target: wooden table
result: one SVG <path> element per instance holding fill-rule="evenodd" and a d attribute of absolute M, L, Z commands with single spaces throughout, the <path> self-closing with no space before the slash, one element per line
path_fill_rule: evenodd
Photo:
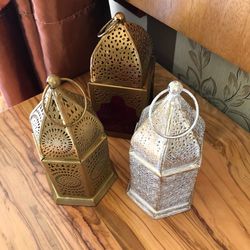
<path fill-rule="evenodd" d="M 119 177 L 108 193 L 95 208 L 89 208 L 78 206 L 57 206 L 52 199 L 45 175 L 37 154 L 31 134 L 31 130 L 28 118 L 31 111 L 40 99 L 40 95 L 24 102 L 5 112 L 0 115 L 0 216 L 0 249 L 114 249 L 204 249 L 250 249 L 250 204 L 249 200 L 250 192 L 250 135 L 227 117 L 204 100 L 197 96 L 201 109 L 201 114 L 206 123 L 206 131 L 203 155 L 203 161 L 196 185 L 192 209 L 184 213 L 160 220 L 153 220 L 135 205 L 126 194 L 126 189 L 129 177 L 128 158 L 129 141 L 117 138 L 109 138 L 110 154 Z M 156 72 L 156 92 L 163 88 L 174 77 L 157 65 Z M 87 74 L 78 79 L 85 84 L 89 78 Z"/>

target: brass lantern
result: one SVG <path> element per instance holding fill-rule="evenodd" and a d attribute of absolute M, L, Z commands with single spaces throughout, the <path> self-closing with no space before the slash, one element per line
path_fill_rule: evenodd
<path fill-rule="evenodd" d="M 95 206 L 115 180 L 116 176 L 109 158 L 107 138 L 104 132 L 103 126 L 93 111 L 87 98 L 82 88 L 73 80 L 66 78 L 62 78 L 52 75 L 47 78 L 48 84 L 44 91 L 42 100 L 35 108 L 30 115 L 30 120 L 33 132 L 33 136 L 38 150 L 41 161 L 46 170 L 47 178 L 49 183 L 55 200 L 57 204 Z M 81 90 L 82 95 L 77 94 L 62 87 L 61 81 L 66 81 L 74 84 Z"/>
<path fill-rule="evenodd" d="M 161 218 L 188 210 L 191 205 L 192 195 L 197 174 L 201 163 L 203 138 L 205 126 L 203 119 L 199 115 L 199 107 L 195 98 L 192 93 L 182 87 L 181 83 L 175 81 L 170 83 L 169 88 L 161 92 L 153 101 L 151 105 L 144 110 L 131 140 L 130 157 L 130 164 L 131 176 L 130 185 L 128 189 L 128 195 L 146 212 L 154 218 Z M 187 92 L 195 103 L 196 113 L 191 107 L 181 96 L 181 92 Z M 169 92 L 167 96 L 158 101 L 161 96 Z"/>
<path fill-rule="evenodd" d="M 100 40 L 93 52 L 91 59 L 90 72 L 91 80 L 89 84 L 89 91 L 93 107 L 104 126 L 107 133 L 115 136 L 130 137 L 144 107 L 148 105 L 150 101 L 152 91 L 154 71 L 154 60 L 152 56 L 152 45 L 151 40 L 147 32 L 141 27 L 135 24 L 126 22 L 124 15 L 118 12 L 102 29 L 99 34 Z"/>

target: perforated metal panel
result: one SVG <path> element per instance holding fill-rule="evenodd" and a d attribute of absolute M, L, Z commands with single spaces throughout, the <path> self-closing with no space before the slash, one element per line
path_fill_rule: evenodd
<path fill-rule="evenodd" d="M 182 137 L 175 139 L 169 139 L 167 140 L 156 133 L 149 124 L 148 115 L 148 107 L 142 113 L 139 123 L 131 141 L 131 147 L 139 150 L 140 155 L 154 165 L 159 171 L 163 171 L 167 169 L 173 168 L 194 162 L 196 159 L 200 157 L 204 130 L 204 121 L 200 118 L 193 131 Z M 194 118 L 194 114 L 192 109 L 181 96 L 180 98 L 180 102 L 176 100 L 176 104 L 171 111 L 171 124 L 169 128 L 170 133 L 173 135 L 183 132 L 190 126 Z M 159 130 L 165 133 L 167 121 L 169 118 L 168 108 L 163 101 L 159 101 L 155 110 L 153 117 L 154 121 L 157 125 Z M 152 147 L 148 147 L 148 145 L 153 145 Z"/>
<path fill-rule="evenodd" d="M 68 131 L 64 128 L 54 124 L 54 123 L 47 119 L 45 119 L 43 129 L 42 129 L 40 137 L 41 137 L 40 143 L 41 151 L 44 157 L 44 158 L 55 159 L 67 158 L 70 159 L 77 159 L 78 155 L 76 149 L 74 145 L 71 137 Z"/>
<path fill-rule="evenodd" d="M 106 83 L 124 86 L 138 87 L 142 87 L 146 77 L 150 59 L 152 55 L 152 46 L 150 38 L 147 32 L 141 27 L 135 24 L 123 22 L 119 22 L 112 30 L 101 38 L 92 55 L 91 60 L 90 75 L 91 73 L 91 82 Z"/>
<path fill-rule="evenodd" d="M 47 168 L 49 175 L 53 181 L 58 193 L 62 196 L 80 197 L 86 195 L 85 189 L 82 176 L 81 164 L 76 164 L 66 163 L 62 164 L 58 163 L 47 163 L 49 164 L 45 164 Z"/>
<path fill-rule="evenodd" d="M 102 142 L 96 149 L 83 163 L 84 167 L 87 168 L 87 172 L 93 186 L 93 192 L 94 192 L 100 188 L 108 177 L 112 174 L 112 168 L 110 167 L 102 167 L 105 166 L 110 166 L 110 163 L 109 158 L 105 157 L 108 155 L 108 145 L 107 140 L 103 140 Z"/>

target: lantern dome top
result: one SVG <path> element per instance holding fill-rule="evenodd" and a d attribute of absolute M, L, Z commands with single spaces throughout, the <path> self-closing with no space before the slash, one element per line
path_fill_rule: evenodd
<path fill-rule="evenodd" d="M 66 127 L 70 127 L 79 121 L 84 115 L 86 111 L 87 105 L 87 99 L 85 93 L 79 84 L 72 80 L 67 78 L 60 78 L 55 75 L 49 75 L 47 79 L 48 84 L 45 89 L 42 98 L 42 103 L 45 114 L 49 120 L 56 124 L 60 126 Z M 81 92 L 82 95 L 77 94 L 67 90 L 61 84 L 62 81 L 66 81 L 71 83 L 77 87 Z"/>
<path fill-rule="evenodd" d="M 135 24 L 126 22 L 125 15 L 119 11 L 101 30 L 98 35 L 101 39 L 94 50 L 91 57 L 90 70 L 91 82 L 118 85 L 132 87 L 142 87 L 145 81 L 149 67 L 152 54 L 152 43 L 148 33 L 140 26 Z"/>
<path fill-rule="evenodd" d="M 39 149 L 42 158 L 56 159 L 81 160 L 85 154 L 104 134 L 103 126 L 95 115 L 92 109 L 89 101 L 80 85 L 71 79 L 65 78 L 60 78 L 54 75 L 50 75 L 47 79 L 48 84 L 43 93 L 42 100 L 35 108 L 30 115 L 30 119 L 35 140 Z M 66 81 L 74 84 L 81 91 L 82 95 L 66 90 L 61 82 Z"/>
<path fill-rule="evenodd" d="M 204 122 L 200 116 L 197 104 L 195 101 L 196 111 L 189 105 L 181 95 L 182 92 L 186 92 L 192 95 L 191 97 L 196 101 L 193 95 L 188 90 L 184 89 L 181 83 L 177 81 L 174 81 L 170 83 L 168 88 L 157 95 L 150 106 L 146 107 L 142 113 L 141 117 L 131 141 L 131 147 L 134 152 L 138 152 L 138 155 L 148 161 L 156 170 L 160 172 L 192 163 L 199 161 L 204 131 Z M 159 100 L 158 99 L 169 91 L 169 94 L 163 98 Z"/>

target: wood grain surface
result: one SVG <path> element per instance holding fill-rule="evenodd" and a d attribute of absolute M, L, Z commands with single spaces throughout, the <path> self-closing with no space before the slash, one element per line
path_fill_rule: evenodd
<path fill-rule="evenodd" d="M 199 43 L 213 52 L 221 56 L 231 62 L 239 66 L 250 73 L 250 21 L 249 17 L 250 9 L 250 1 L 248 0 L 195 0 L 156 0 L 152 1 L 146 0 L 127 0 L 127 1 L 160 21 Z"/>
<path fill-rule="evenodd" d="M 107 194 L 95 208 L 89 208 L 78 206 L 57 206 L 52 199 L 43 168 L 40 164 L 31 134 L 31 129 L 28 119 L 29 114 L 41 98 L 38 96 L 22 103 L 0 115 L 0 212 L 1 216 L 0 225 L 0 249 L 114 249 L 159 249 L 249 249 L 250 245 L 250 204 L 249 200 L 250 192 L 250 135 L 227 117 L 204 100 L 197 96 L 201 109 L 201 114 L 206 123 L 206 131 L 202 166 L 196 184 L 192 209 L 190 211 L 160 220 L 153 220 L 135 205 L 126 194 L 126 190 L 129 178 L 128 157 L 129 141 L 117 138 L 109 138 L 110 154 L 119 177 Z M 165 87 L 173 77 L 167 72 L 157 65 L 155 81 L 156 85 L 155 92 Z M 88 74 L 78 79 L 85 85 L 88 79 Z"/>

